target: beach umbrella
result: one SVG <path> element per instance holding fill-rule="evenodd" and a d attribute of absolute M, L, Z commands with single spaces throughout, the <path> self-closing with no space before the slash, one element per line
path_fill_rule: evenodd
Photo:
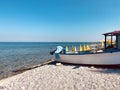
<path fill-rule="evenodd" d="M 101 44 L 102 47 L 104 47 L 104 41 L 102 41 Z"/>
<path fill-rule="evenodd" d="M 76 47 L 72 46 L 72 52 L 75 52 L 75 48 Z"/>
<path fill-rule="evenodd" d="M 86 51 L 89 51 L 90 49 L 89 45 L 86 45 Z"/>
<path fill-rule="evenodd" d="M 104 47 L 104 42 L 106 41 L 102 40 L 100 41 L 101 47 Z"/>
<path fill-rule="evenodd" d="M 111 40 L 109 38 L 107 41 L 108 45 L 111 45 Z"/>
<path fill-rule="evenodd" d="M 66 48 L 66 52 L 70 51 L 69 50 L 67 45 Z"/>
<path fill-rule="evenodd" d="M 84 45 L 83 48 L 84 51 L 88 51 L 86 49 L 86 45 Z"/>
<path fill-rule="evenodd" d="M 79 47 L 79 51 L 82 52 L 83 50 L 82 46 L 80 45 Z"/>
<path fill-rule="evenodd" d="M 76 53 L 77 51 L 76 46 L 75 45 L 74 50 Z"/>

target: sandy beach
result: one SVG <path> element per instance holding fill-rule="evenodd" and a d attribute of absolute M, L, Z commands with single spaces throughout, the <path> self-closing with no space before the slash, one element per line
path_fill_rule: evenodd
<path fill-rule="evenodd" d="M 120 86 L 120 70 L 118 69 L 106 69 L 90 67 L 86 67 L 75 65 L 62 65 L 58 66 L 54 65 L 45 65 L 31 70 L 29 70 L 20 74 L 7 78 L 0 81 L 0 90 L 119 90 Z"/>

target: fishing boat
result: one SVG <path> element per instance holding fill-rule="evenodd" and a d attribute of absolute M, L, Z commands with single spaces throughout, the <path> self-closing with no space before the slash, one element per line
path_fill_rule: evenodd
<path fill-rule="evenodd" d="M 82 51 L 75 51 L 76 50 L 75 48 L 71 50 L 74 50 L 74 53 L 73 51 L 68 51 L 68 46 L 66 50 L 62 46 L 58 46 L 56 50 L 54 50 L 55 60 L 61 62 L 75 64 L 93 65 L 120 65 L 120 30 L 118 30 L 116 31 L 106 33 L 102 34 L 105 36 L 104 44 L 104 48 L 100 48 L 95 50 L 94 48 L 94 50 Z M 107 43 L 107 37 L 110 37 L 111 38 L 111 42 L 110 40 L 108 45 Z M 113 44 L 113 36 L 114 38 L 115 36 L 114 40 L 115 39 Z M 50 53 L 53 54 L 53 52 Z M 81 48 L 79 49 L 81 50 Z"/>

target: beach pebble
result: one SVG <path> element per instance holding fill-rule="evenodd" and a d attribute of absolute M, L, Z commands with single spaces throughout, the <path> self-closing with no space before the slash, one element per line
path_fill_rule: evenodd
<path fill-rule="evenodd" d="M 77 66 L 73 65 L 62 65 L 62 67 L 58 67 L 55 65 L 46 65 L 41 67 L 40 67 L 30 70 L 27 71 L 23 73 L 10 77 L 6 79 L 1 80 L 0 83 L 0 87 L 9 90 L 119 90 L 120 88 L 120 70 L 118 69 L 96 69 L 98 68 L 92 69 L 95 67 L 88 68 L 90 67 L 85 67 L 81 66 L 78 68 L 73 68 Z"/>
<path fill-rule="evenodd" d="M 85 69 L 85 68 L 81 66 L 80 69 Z"/>
<path fill-rule="evenodd" d="M 95 69 L 95 67 L 93 66 L 89 67 L 92 69 Z"/>
<path fill-rule="evenodd" d="M 61 66 L 63 64 L 59 63 L 56 63 L 56 66 Z"/>

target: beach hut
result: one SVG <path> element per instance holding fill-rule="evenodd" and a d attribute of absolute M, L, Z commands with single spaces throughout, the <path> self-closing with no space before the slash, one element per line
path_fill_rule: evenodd
<path fill-rule="evenodd" d="M 105 36 L 105 47 L 103 48 L 107 49 L 107 37 L 110 36 L 111 37 L 111 41 L 109 42 L 111 42 L 110 47 L 113 48 L 120 49 L 120 30 L 116 30 L 116 31 L 106 33 L 102 34 Z M 117 37 L 116 38 L 115 43 L 115 47 L 113 47 L 113 36 Z"/>

